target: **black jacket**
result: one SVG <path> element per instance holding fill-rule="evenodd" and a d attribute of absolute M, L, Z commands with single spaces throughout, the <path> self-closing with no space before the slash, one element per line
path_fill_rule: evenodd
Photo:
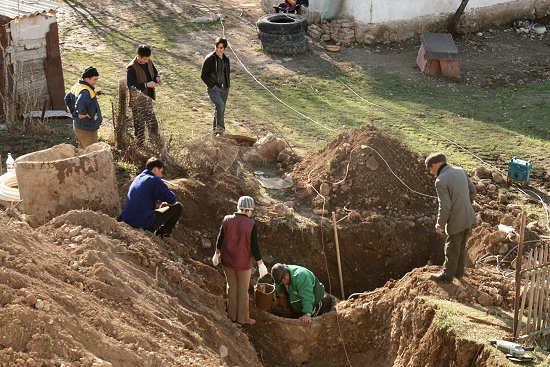
<path fill-rule="evenodd" d="M 204 60 L 201 72 L 201 78 L 206 85 L 210 89 L 216 86 L 230 88 L 230 62 L 228 57 L 224 54 L 222 60 L 217 56 L 215 52 L 211 52 Z M 220 68 L 224 71 L 221 73 L 219 72 Z"/>

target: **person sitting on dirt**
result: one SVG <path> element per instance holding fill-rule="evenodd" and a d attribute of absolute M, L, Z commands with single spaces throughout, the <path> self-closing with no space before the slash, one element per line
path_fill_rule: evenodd
<path fill-rule="evenodd" d="M 285 2 L 280 4 L 276 6 L 274 6 L 276 13 L 282 12 L 283 13 L 300 13 L 300 10 L 302 6 L 308 7 L 309 3 L 308 4 L 308 0 L 285 0 Z"/>
<path fill-rule="evenodd" d="M 96 97 L 95 87 L 99 78 L 99 73 L 95 67 L 89 66 L 83 72 L 80 79 L 64 97 L 65 102 L 73 118 L 73 129 L 79 142 L 80 148 L 85 148 L 90 145 L 98 142 L 98 131 L 102 121 L 102 116 L 99 104 Z"/>
<path fill-rule="evenodd" d="M 237 322 L 242 325 L 253 325 L 257 322 L 249 317 L 249 298 L 248 291 L 251 275 L 251 259 L 253 255 L 258 266 L 260 278 L 268 274 L 267 268 L 263 262 L 257 238 L 256 222 L 251 218 L 254 211 L 254 199 L 249 196 L 241 196 L 237 203 L 237 212 L 224 217 L 217 240 L 216 250 L 212 260 L 214 267 L 221 262 L 227 281 L 227 291 L 228 299 L 227 308 L 228 316 L 233 322 Z"/>
<path fill-rule="evenodd" d="M 435 230 L 439 234 L 446 232 L 447 236 L 445 244 L 445 259 L 442 273 L 430 275 L 432 280 L 443 282 L 451 282 L 453 277 L 462 278 L 464 274 L 464 264 L 466 249 L 466 244 L 471 228 L 477 222 L 472 205 L 476 192 L 476 188 L 462 168 L 446 164 L 446 156 L 441 153 L 432 153 L 425 160 L 426 169 L 436 178 L 435 185 L 438 198 L 439 206 Z"/>
<path fill-rule="evenodd" d="M 332 297 L 325 293 L 325 287 L 312 272 L 306 268 L 296 265 L 289 265 L 278 263 L 271 268 L 271 274 L 274 279 L 276 285 L 275 290 L 275 294 L 284 293 L 293 315 L 298 316 L 301 323 L 305 326 L 311 325 L 312 317 L 319 316 L 329 311 L 332 307 Z"/>
<path fill-rule="evenodd" d="M 176 195 L 170 190 L 162 179 L 164 169 L 164 165 L 162 161 L 155 157 L 151 157 L 146 163 L 146 169 L 136 177 L 129 188 L 124 209 L 119 217 L 119 221 L 123 221 L 135 228 L 145 229 L 161 237 L 169 237 L 177 223 L 181 215 L 183 207 L 181 203 L 176 201 Z M 154 209 L 158 202 L 161 203 L 158 209 Z"/>

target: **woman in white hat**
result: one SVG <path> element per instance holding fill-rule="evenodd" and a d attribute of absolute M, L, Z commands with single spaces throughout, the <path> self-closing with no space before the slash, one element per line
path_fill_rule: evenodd
<path fill-rule="evenodd" d="M 237 212 L 226 216 L 223 220 L 217 240 L 216 251 L 212 260 L 215 267 L 221 262 L 226 277 L 228 301 L 227 306 L 228 317 L 234 322 L 244 325 L 254 325 L 256 321 L 249 317 L 249 298 L 248 291 L 252 269 L 252 256 L 258 265 L 260 278 L 268 273 L 267 268 L 263 262 L 257 238 L 257 230 L 255 221 L 251 218 L 254 212 L 254 199 L 249 196 L 241 196 L 237 204 Z"/>

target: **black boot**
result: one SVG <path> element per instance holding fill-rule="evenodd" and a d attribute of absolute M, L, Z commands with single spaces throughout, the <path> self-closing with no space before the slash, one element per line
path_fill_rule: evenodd
<path fill-rule="evenodd" d="M 449 277 L 442 273 L 440 274 L 431 274 L 430 279 L 435 281 L 438 282 L 445 282 L 449 283 L 452 282 L 452 278 Z"/>

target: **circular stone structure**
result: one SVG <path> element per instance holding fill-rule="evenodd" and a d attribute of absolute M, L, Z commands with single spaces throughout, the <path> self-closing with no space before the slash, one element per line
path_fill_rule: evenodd
<path fill-rule="evenodd" d="M 120 204 L 111 149 L 107 143 L 95 143 L 84 149 L 78 149 L 68 144 L 60 144 L 48 149 L 27 154 L 16 159 L 17 167 L 16 173 L 21 202 L 20 208 L 23 213 L 28 215 L 30 224 L 35 225 L 42 224 L 59 215 L 73 209 L 88 209 L 102 212 L 114 217 L 120 213 Z"/>
<path fill-rule="evenodd" d="M 266 52 L 290 55 L 300 54 L 306 52 L 309 48 L 308 41 L 306 37 L 306 33 L 308 25 L 305 18 L 297 14 L 269 14 L 259 18 L 257 22 L 258 31 L 258 36 L 261 42 L 263 48 Z"/>

